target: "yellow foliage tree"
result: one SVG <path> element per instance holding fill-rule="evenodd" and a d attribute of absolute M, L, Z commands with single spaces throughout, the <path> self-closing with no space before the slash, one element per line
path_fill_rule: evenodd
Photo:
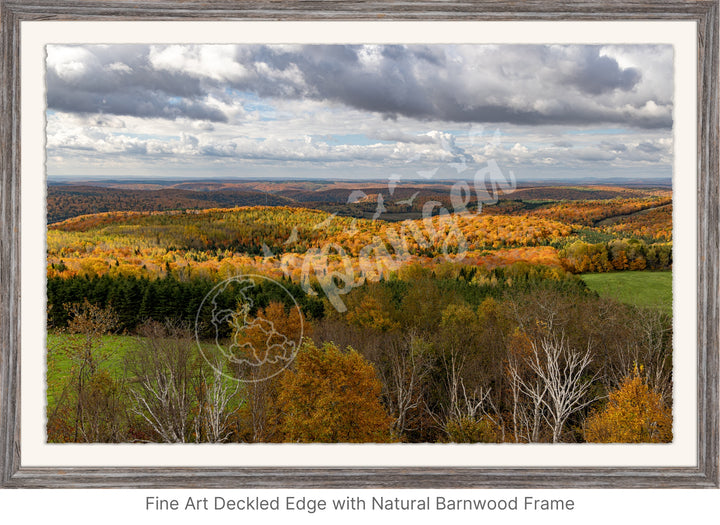
<path fill-rule="evenodd" d="M 278 405 L 283 416 L 282 428 L 286 442 L 322 442 L 331 443 L 354 442 L 387 442 L 391 440 L 390 429 L 392 421 L 380 401 L 381 385 L 373 366 L 354 350 L 342 351 L 331 343 L 326 343 L 319 349 L 314 343 L 308 342 L 302 346 L 296 358 L 294 370 L 287 370 L 281 374 Z"/>
<path fill-rule="evenodd" d="M 672 414 L 671 409 L 665 406 L 659 394 L 649 388 L 641 376 L 636 366 L 633 373 L 627 376 L 620 387 L 609 395 L 609 401 L 605 409 L 587 418 L 585 429 L 585 438 L 587 442 L 610 443 L 627 443 L 668 442 L 672 441 Z"/>
<path fill-rule="evenodd" d="M 456 443 L 494 443 L 501 442 L 501 432 L 497 425 L 487 417 L 482 417 L 479 419 L 475 419 L 468 417 L 464 417 L 451 420 L 446 424 L 446 431 L 448 435 L 448 441 Z"/>
<path fill-rule="evenodd" d="M 368 294 L 363 297 L 359 305 L 355 307 L 348 313 L 347 318 L 350 322 L 364 328 L 367 328 L 383 332 L 398 329 L 400 325 L 391 319 L 388 311 L 390 308 L 388 300 L 383 301 Z"/>

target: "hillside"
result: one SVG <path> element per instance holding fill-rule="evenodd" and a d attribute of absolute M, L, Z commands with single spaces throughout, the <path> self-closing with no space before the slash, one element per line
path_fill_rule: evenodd
<path fill-rule="evenodd" d="M 287 205 L 293 202 L 290 198 L 253 190 L 223 189 L 211 192 L 173 188 L 147 189 L 117 188 L 90 186 L 64 186 L 50 185 L 47 194 L 47 222 L 51 224 L 70 218 L 91 213 L 118 211 L 154 211 L 261 205 Z"/>
<path fill-rule="evenodd" d="M 108 274 L 162 276 L 173 270 L 183 275 L 200 274 L 211 277 L 234 273 L 241 267 L 296 278 L 316 271 L 351 271 L 363 277 L 377 278 L 415 261 L 432 267 L 447 261 L 493 267 L 520 261 L 550 265 L 580 272 L 670 268 L 672 247 L 668 242 L 667 214 L 653 213 L 655 209 L 667 209 L 665 196 L 641 198 L 573 201 L 523 209 L 525 201 L 514 201 L 507 207 L 502 201 L 488 213 L 471 212 L 393 222 L 355 218 L 316 209 L 285 206 L 254 206 L 164 211 L 117 211 L 79 216 L 49 225 L 47 243 L 49 275 L 99 275 Z M 639 210 L 647 210 L 637 228 L 642 235 L 637 239 L 634 223 L 592 226 L 602 219 Z"/>

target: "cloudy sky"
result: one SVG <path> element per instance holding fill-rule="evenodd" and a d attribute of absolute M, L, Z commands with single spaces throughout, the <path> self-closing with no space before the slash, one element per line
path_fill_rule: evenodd
<path fill-rule="evenodd" d="M 47 46 L 47 171 L 50 176 L 289 177 L 385 179 L 393 175 L 405 178 L 471 178 L 491 160 L 520 179 L 595 177 L 668 177 L 672 175 L 673 50 L 671 46 L 492 45 L 368 46 L 316 45 L 161 45 L 63 46 Z"/>

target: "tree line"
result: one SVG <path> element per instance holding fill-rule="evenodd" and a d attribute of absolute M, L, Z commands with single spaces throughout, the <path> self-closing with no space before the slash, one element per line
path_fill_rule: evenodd
<path fill-rule="evenodd" d="M 558 251 L 561 263 L 565 269 L 574 273 L 601 272 L 628 270 L 670 270 L 672 266 L 672 243 L 661 243 L 647 244 L 643 241 L 638 239 L 614 239 L 606 242 L 590 243 L 578 240 Z"/>
<path fill-rule="evenodd" d="M 219 282 L 215 280 L 201 278 L 182 280 L 178 279 L 169 271 L 164 277 L 155 279 L 131 276 L 75 276 L 67 278 L 47 277 L 47 301 L 48 305 L 47 324 L 50 329 L 65 329 L 72 318 L 72 309 L 86 301 L 101 308 L 110 307 L 116 316 L 115 331 L 122 333 L 133 333 L 143 322 L 151 320 L 162 323 L 168 321 L 188 326 L 196 324 L 201 328 L 210 326 L 211 310 L 201 308 L 204 299 Z M 324 303 L 316 296 L 310 295 L 298 284 L 286 279 L 279 280 L 291 295 L 284 294 L 278 287 L 262 282 L 247 292 L 255 305 L 252 313 L 274 301 L 283 303 L 289 308 L 293 304 L 291 297 L 295 299 L 308 318 L 315 319 L 324 316 Z M 219 307 L 234 309 L 240 283 L 232 281 L 214 297 Z M 230 326 L 220 331 L 221 337 L 229 337 Z"/>

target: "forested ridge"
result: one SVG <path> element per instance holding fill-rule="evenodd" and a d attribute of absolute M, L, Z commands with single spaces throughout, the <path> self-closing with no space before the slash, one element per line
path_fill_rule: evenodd
<path fill-rule="evenodd" d="M 50 224 L 81 215 L 112 211 L 151 211 L 189 209 L 198 209 L 247 205 L 287 205 L 293 202 L 292 199 L 258 191 L 230 189 L 208 192 L 169 188 L 148 190 L 112 188 L 93 186 L 56 186 L 50 185 L 47 194 L 47 220 Z"/>
<path fill-rule="evenodd" d="M 553 253 L 554 263 L 575 272 L 635 269 L 670 269 L 672 262 L 672 249 L 669 240 L 671 214 L 644 214 L 644 220 L 594 228 L 550 218 L 534 212 L 508 215 L 475 213 L 453 216 L 451 220 L 438 216 L 392 223 L 338 216 L 317 210 L 286 207 L 256 207 L 228 209 L 188 210 L 164 212 L 111 212 L 77 217 L 50 226 L 48 232 L 48 274 L 54 276 L 117 274 L 156 277 L 173 270 L 181 274 L 208 277 L 222 276 L 238 267 L 252 268 L 278 276 L 282 271 L 299 272 L 303 256 L 331 245 L 336 253 L 350 257 L 355 265 L 367 248 L 378 244 L 400 264 L 421 260 L 431 265 L 439 258 L 459 253 L 464 260 L 480 262 L 490 256 L 502 256 L 510 263 L 518 260 L 547 263 L 548 249 Z M 627 210 L 622 203 L 618 210 Z"/>

